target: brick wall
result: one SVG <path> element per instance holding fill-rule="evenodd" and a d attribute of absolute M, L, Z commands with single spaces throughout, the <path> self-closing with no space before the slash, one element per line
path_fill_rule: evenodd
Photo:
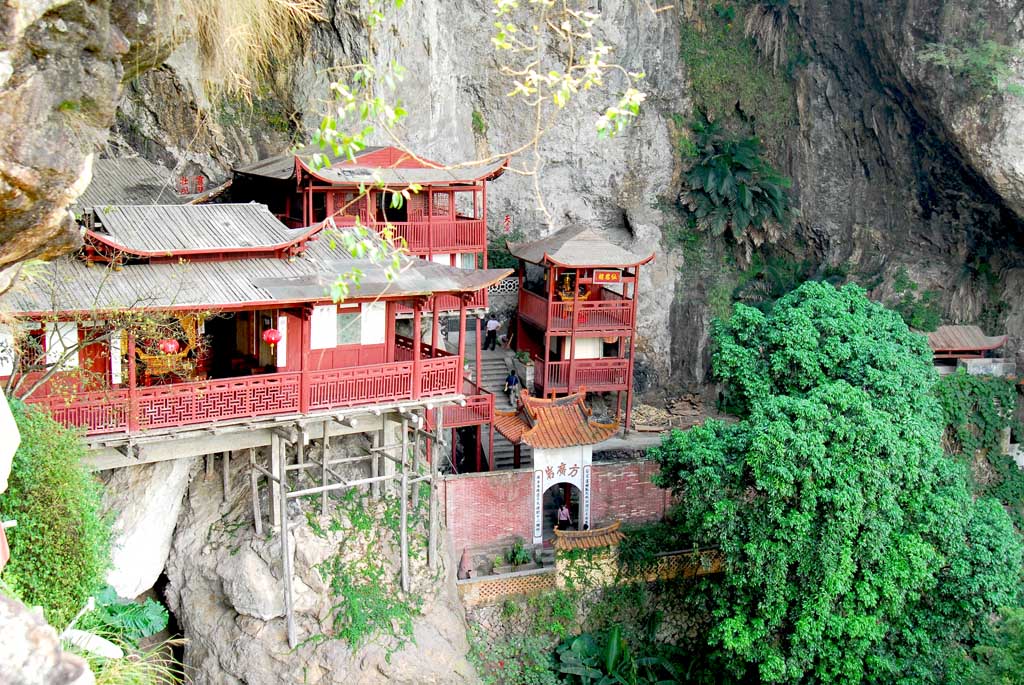
<path fill-rule="evenodd" d="M 444 481 L 445 519 L 454 554 L 458 557 L 464 547 L 475 548 L 507 543 L 516 536 L 531 541 L 533 526 L 533 486 L 532 473 L 528 471 L 503 471 L 490 473 L 447 476 Z M 660 519 L 665 513 L 670 502 L 669 493 L 654 486 L 650 481 L 658 467 L 653 461 L 631 461 L 593 464 L 591 518 L 594 528 L 620 519 L 625 523 L 641 523 Z"/>
<path fill-rule="evenodd" d="M 445 477 L 444 484 L 445 519 L 452 544 L 453 552 L 457 559 L 464 547 L 482 547 L 498 542 L 507 542 L 516 536 L 521 537 L 528 542 L 532 540 L 533 522 L 533 486 L 532 473 L 528 471 L 503 471 L 494 473 L 471 474 Z"/>
<path fill-rule="evenodd" d="M 657 463 L 650 461 L 632 461 L 594 464 L 592 482 L 591 520 L 593 527 L 599 527 L 620 520 L 625 523 L 640 523 L 658 520 L 664 516 L 670 501 L 670 493 L 653 485 L 651 479 L 658 469 Z"/>

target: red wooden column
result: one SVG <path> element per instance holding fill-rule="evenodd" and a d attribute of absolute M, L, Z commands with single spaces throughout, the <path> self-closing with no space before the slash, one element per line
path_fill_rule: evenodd
<path fill-rule="evenodd" d="M 311 317 L 312 309 L 304 306 L 300 312 L 300 362 L 299 366 L 300 374 L 300 386 L 299 403 L 300 413 L 308 413 L 311 399 L 310 362 L 311 328 Z"/>
<path fill-rule="evenodd" d="M 481 320 L 479 316 L 475 317 L 475 373 L 476 384 L 479 388 L 481 382 L 482 359 L 481 328 Z"/>
<path fill-rule="evenodd" d="M 575 378 L 575 371 L 576 367 L 575 360 L 576 332 L 579 315 L 579 299 L 580 277 L 580 270 L 578 267 L 575 271 L 573 302 L 571 313 L 572 320 L 571 325 L 570 341 L 569 362 L 567 377 L 567 394 L 572 394 Z"/>
<path fill-rule="evenodd" d="M 128 415 L 127 420 L 129 433 L 139 431 L 139 405 L 137 391 L 137 377 L 136 344 L 134 333 L 128 332 L 128 339 L 127 351 L 128 359 L 128 382 L 129 404 Z"/>
<path fill-rule="evenodd" d="M 458 354 L 461 369 L 464 365 L 467 307 L 467 299 L 465 294 L 461 294 L 460 299 L 459 339 Z"/>
<path fill-rule="evenodd" d="M 419 399 L 421 388 L 421 322 L 422 300 L 418 298 L 413 301 L 413 368 L 412 391 L 412 399 Z"/>
<path fill-rule="evenodd" d="M 634 279 L 632 291 L 633 295 L 632 302 L 632 324 L 630 336 L 630 345 L 629 360 L 627 369 L 626 386 L 626 413 L 624 421 L 624 433 L 629 433 L 631 426 L 631 413 L 633 394 L 633 385 L 632 387 L 635 353 L 635 341 L 637 325 L 637 310 L 639 278 L 639 265 L 635 265 L 633 271 L 634 275 Z"/>
<path fill-rule="evenodd" d="M 558 275 L 556 267 L 552 266 L 548 266 L 548 289 L 547 306 L 544 337 L 544 375 L 542 389 L 542 396 L 548 392 L 550 373 L 549 365 L 550 361 L 551 331 L 551 315 L 553 307 L 555 285 Z"/>
<path fill-rule="evenodd" d="M 522 322 L 522 318 L 519 313 L 522 309 L 522 304 L 524 296 L 524 285 L 525 263 L 521 258 L 518 262 L 518 299 L 519 305 L 515 314 L 516 326 L 514 341 L 515 341 L 515 349 L 520 349 L 520 344 L 522 340 L 523 331 Z M 531 387 L 530 392 L 534 391 Z"/>
<path fill-rule="evenodd" d="M 439 299 L 439 295 L 435 293 L 433 297 L 432 322 L 431 341 L 431 349 L 432 347 L 431 357 L 438 357 L 439 329 L 439 318 L 440 312 Z"/>

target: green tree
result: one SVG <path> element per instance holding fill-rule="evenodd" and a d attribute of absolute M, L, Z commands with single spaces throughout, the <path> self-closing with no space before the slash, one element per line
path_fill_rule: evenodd
<path fill-rule="evenodd" d="M 91 595 L 103 588 L 105 575 L 110 563 L 111 527 L 101 514 L 101 487 L 82 463 L 86 449 L 77 434 L 54 421 L 44 412 L 13 400 L 12 408 L 21 436 L 21 443 L 14 457 L 8 490 L 0 496 L 0 519 L 17 521 L 17 526 L 8 531 L 12 557 L 2 577 L 26 603 L 44 607 L 48 621 L 59 629 L 68 623 Z"/>
<path fill-rule="evenodd" d="M 1007 515 L 994 499 L 972 499 L 963 464 L 942 454 L 944 420 L 931 390 L 935 379 L 925 338 L 911 333 L 898 315 L 867 299 L 862 288 L 809 282 L 778 301 L 769 315 L 738 303 L 731 320 L 716 324 L 714 368 L 740 418 L 736 423 L 710 421 L 685 433 L 674 431 L 652 453 L 662 466 L 657 483 L 676 492 L 683 522 L 696 541 L 720 544 L 728 569 L 714 596 L 716 625 L 707 637 L 729 660 L 736 675 L 758 676 L 762 682 L 949 682 L 965 662 L 958 655 L 986 631 L 988 615 L 996 608 L 1017 603 L 1023 546 Z"/>

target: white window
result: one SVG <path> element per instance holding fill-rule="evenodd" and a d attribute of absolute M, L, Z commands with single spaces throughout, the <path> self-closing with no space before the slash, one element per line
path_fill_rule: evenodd
<path fill-rule="evenodd" d="M 471 270 L 476 269 L 477 261 L 477 257 L 475 253 L 462 253 L 458 255 L 458 266 L 463 269 L 467 269 Z"/>
<path fill-rule="evenodd" d="M 310 349 L 328 349 L 337 346 L 337 324 L 336 317 L 337 309 L 336 305 L 314 306 L 311 318 L 311 334 Z"/>
<path fill-rule="evenodd" d="M 362 319 L 360 323 L 361 333 L 361 344 L 368 345 L 382 344 L 385 342 L 386 326 L 386 306 L 384 302 L 375 302 L 373 303 L 367 303 L 362 305 Z"/>
<path fill-rule="evenodd" d="M 287 366 L 287 316 L 280 315 L 277 321 L 277 328 L 281 335 L 281 338 L 276 347 L 276 366 L 281 367 Z"/>
<path fill-rule="evenodd" d="M 336 335 L 337 345 L 357 345 L 362 342 L 361 327 L 362 322 L 361 317 L 361 311 L 357 308 L 339 308 L 336 317 Z"/>
<path fill-rule="evenodd" d="M 77 348 L 79 342 L 78 337 L 78 325 L 74 322 L 56 322 L 46 324 L 46 364 L 51 365 L 60 363 L 60 368 L 66 369 L 79 367 Z M 67 355 L 66 359 L 60 360 Z"/>

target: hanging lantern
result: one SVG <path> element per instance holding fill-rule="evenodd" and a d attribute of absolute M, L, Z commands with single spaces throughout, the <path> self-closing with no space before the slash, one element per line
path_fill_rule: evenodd
<path fill-rule="evenodd" d="M 180 349 L 180 344 L 176 339 L 163 339 L 158 342 L 157 347 L 160 352 L 167 355 L 176 354 Z"/>
<path fill-rule="evenodd" d="M 264 342 L 270 345 L 272 352 L 274 349 L 275 345 L 281 341 L 282 335 L 280 331 L 276 329 L 271 328 L 263 331 L 262 338 Z"/>

